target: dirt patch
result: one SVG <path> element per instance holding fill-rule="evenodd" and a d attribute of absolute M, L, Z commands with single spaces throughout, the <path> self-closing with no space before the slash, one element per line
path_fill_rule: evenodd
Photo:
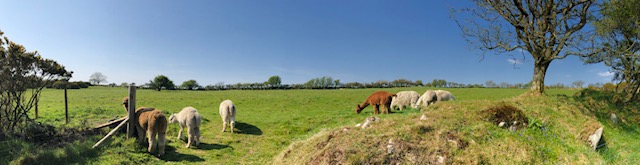
<path fill-rule="evenodd" d="M 331 149 L 333 150 L 323 152 L 319 155 L 313 158 L 309 163 L 310 164 L 346 164 L 348 163 L 344 161 L 346 160 L 346 155 L 344 151 L 337 149 Z"/>
<path fill-rule="evenodd" d="M 469 143 L 461 138 L 457 135 L 451 132 L 447 132 L 443 134 L 440 135 L 449 142 L 454 144 L 457 148 L 458 149 L 462 150 L 466 148 L 469 144 Z"/>
<path fill-rule="evenodd" d="M 500 125 L 504 128 L 513 128 L 519 130 L 526 127 L 529 121 L 523 111 L 511 105 L 502 104 L 500 105 L 494 106 L 482 111 L 487 117 L 488 121 L 500 126 Z"/>

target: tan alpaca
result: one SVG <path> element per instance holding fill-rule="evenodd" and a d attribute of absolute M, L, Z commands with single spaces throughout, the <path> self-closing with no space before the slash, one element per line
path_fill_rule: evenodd
<path fill-rule="evenodd" d="M 136 118 L 138 119 L 138 123 L 136 125 L 139 141 L 141 144 L 145 138 L 145 131 L 148 137 L 148 152 L 153 153 L 158 149 L 158 157 L 162 156 L 165 152 L 166 139 L 167 119 L 165 115 L 161 111 L 154 108 L 141 107 L 136 110 Z M 155 139 L 157 134 L 157 140 Z"/>
<path fill-rule="evenodd" d="M 385 91 L 379 91 L 372 94 L 368 97 L 366 101 L 361 104 L 357 105 L 356 109 L 356 113 L 358 113 L 358 114 L 365 108 L 369 105 L 373 105 L 374 107 L 374 114 L 380 114 L 379 109 L 381 104 L 383 109 L 382 113 L 387 114 L 388 114 L 390 110 L 390 106 L 392 99 L 392 97 L 397 96 L 396 94 L 391 94 Z"/>

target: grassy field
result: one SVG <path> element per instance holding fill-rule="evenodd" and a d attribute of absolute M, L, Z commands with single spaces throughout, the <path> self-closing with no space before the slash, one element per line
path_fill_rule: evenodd
<path fill-rule="evenodd" d="M 360 123 L 367 117 L 373 115 L 373 109 L 369 106 L 360 114 L 354 114 L 355 105 L 362 102 L 372 92 L 382 90 L 393 92 L 408 90 L 423 92 L 428 88 L 393 88 L 389 89 L 323 90 L 219 91 L 169 91 L 137 90 L 137 105 L 159 108 L 166 114 L 175 113 L 184 107 L 191 106 L 197 108 L 204 118 L 202 132 L 202 144 L 197 148 L 185 149 L 186 142 L 176 140 L 178 125 L 170 125 L 167 133 L 168 143 L 166 155 L 157 158 L 145 152 L 145 147 L 137 144 L 132 140 L 127 140 L 121 135 L 112 138 L 110 142 L 95 150 L 89 149 L 100 137 L 92 137 L 87 141 L 77 142 L 61 148 L 46 150 L 39 150 L 28 144 L 17 142 L 3 146 L 23 148 L 11 150 L 13 154 L 0 159 L 12 160 L 16 163 L 42 162 L 114 164 L 160 164 L 164 163 L 189 164 L 267 164 L 272 162 L 274 158 L 294 142 L 302 142 L 318 133 L 353 125 Z M 65 125 L 63 91 L 46 89 L 41 97 L 39 117 L 37 121 L 51 123 L 58 127 L 89 127 L 126 114 L 121 105 L 121 99 L 128 94 L 126 88 L 92 87 L 88 89 L 76 90 L 69 90 L 69 107 L 70 123 Z M 504 101 L 524 93 L 527 90 L 515 89 L 447 89 L 455 95 L 458 100 L 444 104 L 466 109 L 470 112 L 494 103 Z M 232 99 L 237 107 L 237 133 L 221 132 L 221 121 L 218 112 L 219 103 L 226 99 Z M 420 115 L 420 111 L 411 109 L 387 115 L 377 115 L 385 121 L 405 121 Z M 565 98 L 574 94 L 576 90 L 548 90 L 549 98 Z M 630 152 L 624 155 L 608 151 L 610 162 L 619 162 L 618 160 L 637 155 Z M 554 123 L 554 117 L 547 117 L 543 114 L 535 114 L 536 118 L 544 124 Z M 460 128 L 473 130 L 477 128 L 485 131 L 488 125 L 471 123 Z M 499 140 L 518 140 L 517 136 L 499 132 L 497 136 L 509 138 Z M 634 136 L 621 131 L 608 133 L 614 136 L 630 138 Z M 433 107 L 437 110 L 422 111 L 426 113 L 456 115 L 460 114 L 439 113 L 438 107 L 449 107 L 440 105 Z M 544 105 L 528 104 L 535 101 L 524 100 L 520 103 L 544 109 Z M 589 152 L 583 148 L 572 148 L 572 152 Z M 530 133 L 532 138 L 543 138 L 534 133 Z M 630 146 L 640 146 L 636 143 L 624 143 Z M 551 158 L 559 159 L 563 156 L 552 156 Z M 610 147 L 611 150 L 625 150 Z M 478 134 L 475 138 L 486 137 Z M 583 159 L 570 159 L 564 162 Z M 615 130 L 617 126 L 608 126 Z M 442 126 L 442 130 L 450 128 Z M 548 110 L 554 110 L 552 105 Z M 522 138 L 520 143 L 526 143 Z M 441 127 L 438 123 L 433 126 Z M 555 115 L 567 115 L 563 113 Z"/>

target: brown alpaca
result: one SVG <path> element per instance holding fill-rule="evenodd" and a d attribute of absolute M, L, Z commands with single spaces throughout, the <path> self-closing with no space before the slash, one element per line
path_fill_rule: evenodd
<path fill-rule="evenodd" d="M 148 152 L 152 153 L 156 151 L 156 145 L 158 149 L 158 157 L 162 156 L 165 152 L 164 151 L 166 143 L 166 139 L 167 119 L 165 115 L 161 111 L 154 108 L 141 107 L 136 110 L 136 116 L 138 119 L 138 124 L 136 124 L 137 133 L 138 133 L 139 142 L 142 143 L 145 138 L 145 132 L 147 133 L 148 139 Z M 156 141 L 156 134 L 157 136 L 157 144 Z"/>
<path fill-rule="evenodd" d="M 373 105 L 374 107 L 374 114 L 379 114 L 379 111 L 380 105 L 383 105 L 383 112 L 384 114 L 388 114 L 390 109 L 390 105 L 392 100 L 392 97 L 396 96 L 396 94 L 391 94 L 385 91 L 379 91 L 372 94 L 368 97 L 366 101 L 361 104 L 357 105 L 356 112 L 358 114 L 365 108 L 369 105 Z"/>

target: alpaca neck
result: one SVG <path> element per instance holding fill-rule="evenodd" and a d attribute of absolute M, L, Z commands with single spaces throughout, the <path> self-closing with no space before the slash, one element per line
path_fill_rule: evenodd
<path fill-rule="evenodd" d="M 367 106 L 371 104 L 369 102 L 365 102 L 361 104 L 360 103 L 360 108 L 363 109 L 367 107 Z"/>

